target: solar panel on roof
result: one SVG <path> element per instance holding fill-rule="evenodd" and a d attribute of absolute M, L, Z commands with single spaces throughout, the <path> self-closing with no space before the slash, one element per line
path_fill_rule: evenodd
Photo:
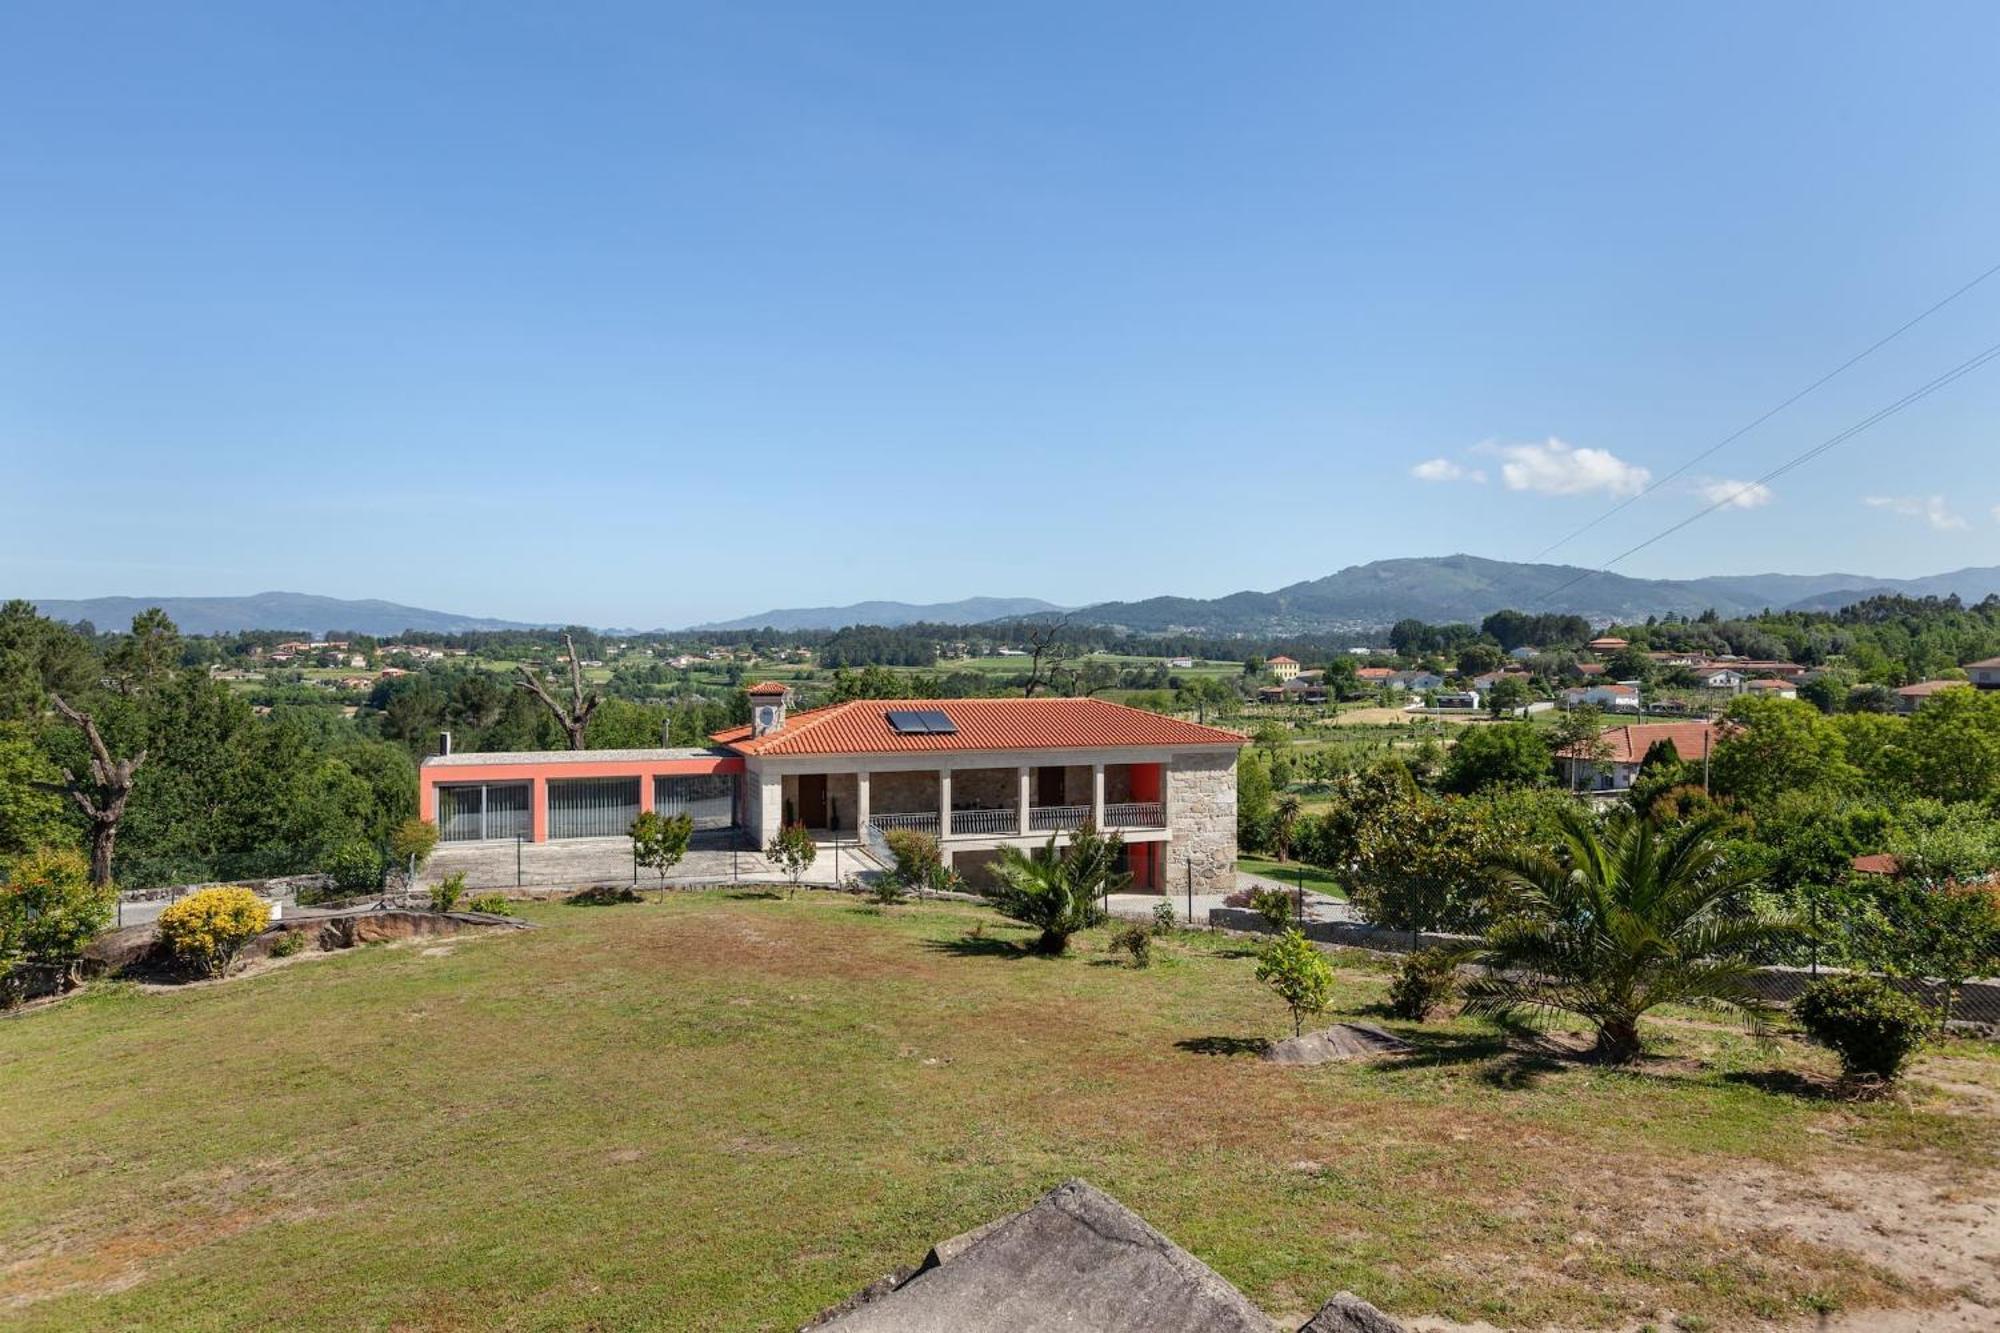
<path fill-rule="evenodd" d="M 885 715 L 887 721 L 893 730 L 901 734 L 926 734 L 932 730 L 924 712 L 913 710 L 890 710 Z"/>
<path fill-rule="evenodd" d="M 917 714 L 926 723 L 928 731 L 932 734 L 956 734 L 956 724 L 947 714 L 940 710 L 922 710 Z"/>

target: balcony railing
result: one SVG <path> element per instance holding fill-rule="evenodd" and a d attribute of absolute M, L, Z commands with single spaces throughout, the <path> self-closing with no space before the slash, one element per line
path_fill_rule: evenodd
<path fill-rule="evenodd" d="M 1125 803 L 1110 803 L 1105 806 L 1105 824 L 1108 829 L 1141 828 L 1148 829 L 1165 828 L 1164 805 L 1159 802 L 1129 802 Z"/>
<path fill-rule="evenodd" d="M 938 835 L 940 823 L 937 813 L 871 813 L 869 823 L 878 830 L 885 831 L 896 829 L 910 830 L 934 836 Z"/>
<path fill-rule="evenodd" d="M 1093 807 L 1086 805 L 1074 806 L 1046 806 L 1030 807 L 1030 830 L 1037 832 L 1070 831 L 1081 827 L 1092 819 Z"/>
<path fill-rule="evenodd" d="M 951 817 L 951 830 L 954 835 L 979 835 L 1012 834 L 1018 832 L 1019 820 L 1018 811 L 1011 808 L 953 810 Z"/>

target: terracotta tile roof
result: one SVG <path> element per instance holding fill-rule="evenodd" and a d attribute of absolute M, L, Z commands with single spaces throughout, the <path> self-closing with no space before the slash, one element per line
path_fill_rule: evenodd
<path fill-rule="evenodd" d="M 1297 665 L 1297 660 L 1285 655 L 1279 655 L 1267 659 L 1267 664 L 1271 665 L 1282 664 L 1288 664 Z"/>
<path fill-rule="evenodd" d="M 1394 668 L 1380 667 L 1366 667 L 1357 669 L 1356 674 L 1357 679 L 1368 680 L 1387 680 L 1399 674 Z"/>
<path fill-rule="evenodd" d="M 1682 761 L 1701 762 L 1705 745 L 1712 746 L 1719 737 L 1714 723 L 1703 722 L 1686 722 L 1630 724 L 1608 728 L 1599 735 L 1610 744 L 1609 757 L 1604 762 L 1616 764 L 1636 764 L 1641 762 L 1653 745 L 1662 740 L 1670 741 Z M 1560 757 L 1576 757 L 1568 751 L 1562 751 Z"/>
<path fill-rule="evenodd" d="M 1852 870 L 1863 874 L 1887 876 L 1896 876 L 1900 870 L 1900 861 L 1895 855 L 1887 853 L 1858 855 L 1852 859 Z"/>
<path fill-rule="evenodd" d="M 1628 640 L 1610 635 L 1592 640 L 1587 646 L 1593 650 L 1616 649 L 1622 649 L 1629 646 Z"/>
<path fill-rule="evenodd" d="M 1760 678 L 1746 682 L 1746 688 L 1754 689 L 1775 690 L 1796 689 L 1794 682 L 1775 678 Z"/>
<path fill-rule="evenodd" d="M 746 693 L 751 696 L 768 696 L 781 695 L 789 692 L 790 687 L 782 682 L 770 681 L 757 684 L 747 688 Z"/>
<path fill-rule="evenodd" d="M 1976 668 L 1983 669 L 2000 669 L 2000 657 L 1994 657 L 1965 664 L 1968 669 Z"/>
<path fill-rule="evenodd" d="M 1242 733 L 1192 723 L 1096 699 L 1028 698 L 1023 699 L 859 700 L 796 714 L 781 729 L 753 739 L 747 726 L 716 733 L 711 739 L 747 755 L 828 755 L 872 753 L 1242 745 L 1248 740 Z M 885 715 L 892 710 L 934 710 L 944 712 L 958 728 L 954 734 L 898 733 L 889 726 Z"/>
<path fill-rule="evenodd" d="M 1970 682 L 1959 680 L 1930 680 L 1902 687 L 1895 692 L 1900 696 L 1915 698 L 1929 696 L 1951 688 L 1969 687 Z"/>

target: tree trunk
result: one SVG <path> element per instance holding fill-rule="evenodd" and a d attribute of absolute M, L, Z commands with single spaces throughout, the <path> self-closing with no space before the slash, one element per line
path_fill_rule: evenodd
<path fill-rule="evenodd" d="M 115 844 L 118 828 L 117 819 L 94 821 L 91 828 L 91 880 L 94 885 L 108 885 L 112 883 L 112 875 Z"/>
<path fill-rule="evenodd" d="M 1636 1019 L 1619 1017 L 1602 1021 L 1599 1026 L 1596 1055 L 1606 1063 L 1619 1064 L 1629 1063 L 1641 1054 L 1642 1044 Z"/>

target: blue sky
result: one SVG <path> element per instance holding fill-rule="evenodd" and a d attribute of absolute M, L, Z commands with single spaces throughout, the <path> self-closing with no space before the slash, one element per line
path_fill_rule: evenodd
<path fill-rule="evenodd" d="M 1525 559 L 2000 260 L 1999 7 L 1988 4 L 1680 6 L 744 5 L 14 4 L 0 18 L 0 592 L 34 596 L 311 591 L 529 619 L 656 625 L 789 605 L 1010 593 L 1068 602 L 1273 587 L 1375 558 L 1456 551 Z M 2000 362 L 1620 567 L 1644 575 L 1831 569 L 1904 576 L 2000 560 Z M 2000 339 L 2000 275 L 1843 377 L 1554 557 L 1592 564 L 1700 507 L 1699 486 L 1753 477 Z"/>

